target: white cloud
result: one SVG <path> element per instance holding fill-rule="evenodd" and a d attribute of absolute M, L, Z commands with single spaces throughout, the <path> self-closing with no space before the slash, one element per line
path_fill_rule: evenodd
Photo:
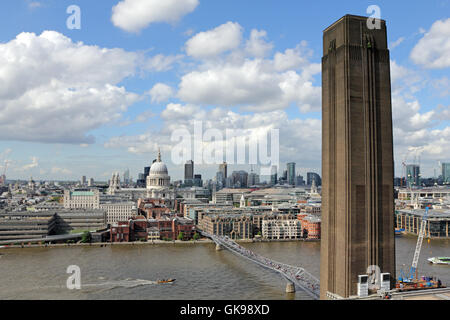
<path fill-rule="evenodd" d="M 167 23 L 174 23 L 178 21 L 184 16 L 194 11 L 199 4 L 199 0 L 123 0 L 112 8 L 112 17 L 111 19 L 114 25 L 128 32 L 138 32 L 146 28 L 152 23 L 164 22 Z"/>
<path fill-rule="evenodd" d="M 393 94 L 401 94 L 413 98 L 414 93 L 418 92 L 419 90 L 423 88 L 426 83 L 426 81 L 421 74 L 413 70 L 400 65 L 394 60 L 390 61 L 391 78 L 391 82 L 392 90 Z"/>
<path fill-rule="evenodd" d="M 35 168 L 39 166 L 39 159 L 37 157 L 33 156 L 34 157 L 31 157 L 32 162 L 31 163 L 15 169 L 17 171 L 27 171 L 31 169 Z"/>
<path fill-rule="evenodd" d="M 426 68 L 433 69 L 437 69 L 450 67 L 450 18 L 443 20 L 439 20 L 434 23 L 429 30 L 413 49 L 410 56 L 413 61 L 417 64 L 422 65 Z"/>
<path fill-rule="evenodd" d="M 401 37 L 395 41 L 390 43 L 390 49 L 393 49 L 401 44 L 405 39 L 405 37 Z"/>
<path fill-rule="evenodd" d="M 46 31 L 38 36 L 33 33 L 21 33 L 14 40 L 0 44 L 0 136 L 2 140 L 11 140 L 70 143 L 91 143 L 95 140 L 88 132 L 105 124 L 119 119 L 124 111 L 139 98 L 136 94 L 128 92 L 117 84 L 127 77 L 133 76 L 142 58 L 140 55 L 120 49 L 109 49 L 75 43 L 58 32 Z"/>
<path fill-rule="evenodd" d="M 145 111 L 136 116 L 135 122 L 145 122 L 151 118 L 155 116 L 155 114 L 151 111 Z"/>
<path fill-rule="evenodd" d="M 183 76 L 179 88 L 178 96 L 185 101 L 192 104 L 227 106 L 241 106 L 248 110 L 255 110 L 266 111 L 286 108 L 292 103 L 296 103 L 302 111 L 318 111 L 320 107 L 320 88 L 312 85 L 312 75 L 320 72 L 320 65 L 314 69 L 303 74 L 299 74 L 294 71 L 277 72 L 270 61 L 258 59 L 251 60 L 247 59 L 240 63 L 230 63 L 218 64 L 203 71 L 193 71 Z"/>
<path fill-rule="evenodd" d="M 264 40 L 267 36 L 267 32 L 263 30 L 259 31 L 255 29 L 254 28 L 251 32 L 250 38 L 246 43 L 246 47 L 245 49 L 247 53 L 251 56 L 257 57 L 258 58 L 262 58 L 266 56 L 273 48 L 273 44 L 269 43 Z"/>
<path fill-rule="evenodd" d="M 305 66 L 309 63 L 308 59 L 312 56 L 312 52 L 309 48 L 308 50 L 306 41 L 303 41 L 293 49 L 286 49 L 284 53 L 277 52 L 274 57 L 274 64 L 275 70 L 280 71 L 284 71 L 292 69 L 295 70 L 301 66 Z"/>
<path fill-rule="evenodd" d="M 237 48 L 240 44 L 242 40 L 242 28 L 238 23 L 228 22 L 208 31 L 198 33 L 186 42 L 186 51 L 189 56 L 200 59 L 214 57 L 221 53 Z"/>
<path fill-rule="evenodd" d="M 439 92 L 439 93 L 442 97 L 450 95 L 450 80 L 448 77 L 444 76 L 444 77 L 437 79 L 433 80 L 432 84 Z"/>
<path fill-rule="evenodd" d="M 149 92 L 151 96 L 151 99 L 152 103 L 158 103 L 165 102 L 171 98 L 174 94 L 174 90 L 169 86 L 165 84 L 161 83 L 156 83 L 153 87 Z"/>
<path fill-rule="evenodd" d="M 416 90 L 411 88 L 419 86 L 424 80 L 413 71 L 397 64 L 395 61 L 391 61 L 391 74 L 393 91 L 392 96 L 394 148 L 395 155 L 396 175 L 399 177 L 402 171 L 401 164 L 404 159 L 409 163 L 413 162 L 414 156 L 418 162 L 418 157 L 421 157 L 421 170 L 424 176 L 431 176 L 437 159 L 450 159 L 450 139 L 449 141 L 450 127 L 447 122 L 450 118 L 450 107 L 439 106 L 433 109 L 424 111 L 419 101 L 413 94 Z"/>
<path fill-rule="evenodd" d="M 177 97 L 187 104 L 232 107 L 239 107 L 243 110 L 252 111 L 269 111 L 283 109 L 295 104 L 302 112 L 319 111 L 321 98 L 320 87 L 313 85 L 314 76 L 321 72 L 321 64 L 313 63 L 309 61 L 313 51 L 308 48 L 307 42 L 303 41 L 293 49 L 287 49 L 284 53 L 276 52 L 272 58 L 267 57 L 274 45 L 268 41 L 266 31 L 253 29 L 250 34 L 249 38 L 244 41 L 242 28 L 238 23 L 229 22 L 209 31 L 199 33 L 186 42 L 187 54 L 201 60 L 189 72 L 183 75 L 179 84 Z"/>
<path fill-rule="evenodd" d="M 227 129 L 243 130 L 243 134 L 255 137 L 265 137 L 271 129 L 280 129 L 280 151 L 281 161 L 296 161 L 306 167 L 315 167 L 321 153 L 320 139 L 321 135 L 321 119 L 290 119 L 284 111 L 261 112 L 254 114 L 243 114 L 220 108 L 205 110 L 198 106 L 194 105 L 169 104 L 161 114 L 163 122 L 159 131 L 154 131 L 134 136 L 123 136 L 111 138 L 104 146 L 108 148 L 125 148 L 128 152 L 136 154 L 156 153 L 159 147 L 163 147 L 163 151 L 166 155 L 165 163 L 170 163 L 169 156 L 177 141 L 171 141 L 172 131 L 182 128 L 187 129 L 194 139 L 194 121 L 201 121 L 204 130 L 211 128 L 219 130 L 222 134 L 225 142 Z M 212 175 L 217 168 L 213 166 Z M 301 149 L 302 153 L 297 152 Z"/>
<path fill-rule="evenodd" d="M 144 70 L 160 72 L 165 71 L 172 69 L 174 63 L 178 62 L 179 61 L 183 58 L 183 55 L 170 55 L 166 56 L 161 54 L 158 54 L 148 59 L 144 62 L 143 67 Z"/>

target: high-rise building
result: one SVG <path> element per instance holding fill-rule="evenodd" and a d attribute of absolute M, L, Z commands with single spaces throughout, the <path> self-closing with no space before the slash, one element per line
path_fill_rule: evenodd
<path fill-rule="evenodd" d="M 312 185 L 313 179 L 315 182 L 317 187 L 322 185 L 322 180 L 319 174 L 318 174 L 314 172 L 307 172 L 307 185 L 310 186 Z"/>
<path fill-rule="evenodd" d="M 87 183 L 86 176 L 82 176 L 81 181 L 81 185 L 85 186 Z"/>
<path fill-rule="evenodd" d="M 245 171 L 241 170 L 239 171 L 233 171 L 232 176 L 233 186 L 239 188 L 246 188 L 248 185 L 248 173 Z"/>
<path fill-rule="evenodd" d="M 442 178 L 444 183 L 450 183 L 450 163 L 442 163 Z"/>
<path fill-rule="evenodd" d="M 277 175 L 277 166 L 272 166 L 271 170 L 270 183 L 272 185 L 276 185 L 277 183 L 278 178 Z"/>
<path fill-rule="evenodd" d="M 411 164 L 406 166 L 406 175 L 407 185 L 408 187 L 413 186 L 419 186 L 420 184 L 420 169 L 419 165 L 413 164 Z"/>
<path fill-rule="evenodd" d="M 202 175 L 200 174 L 196 174 L 192 180 L 193 182 L 193 186 L 202 187 L 203 185 Z"/>
<path fill-rule="evenodd" d="M 147 187 L 146 186 L 146 182 L 148 175 L 149 177 L 150 169 L 152 167 L 148 166 L 150 167 L 144 167 L 144 172 L 143 174 L 141 173 L 138 175 L 137 186 L 143 188 Z M 153 162 L 154 163 L 156 160 L 153 161 Z"/>
<path fill-rule="evenodd" d="M 304 182 L 303 176 L 299 175 L 296 178 L 296 186 L 304 186 L 305 184 L 305 180 Z"/>
<path fill-rule="evenodd" d="M 184 175 L 184 179 L 186 180 L 190 180 L 194 179 L 194 162 L 191 160 L 190 160 L 186 162 L 185 166 Z"/>
<path fill-rule="evenodd" d="M 218 190 L 222 189 L 225 185 L 225 178 L 223 174 L 223 172 L 219 171 L 216 173 L 216 177 L 217 189 Z"/>
<path fill-rule="evenodd" d="M 124 172 L 123 177 L 123 181 L 125 185 L 128 185 L 130 182 L 130 174 L 129 169 L 126 169 Z"/>
<path fill-rule="evenodd" d="M 322 194 L 322 230 L 320 272 L 320 282 L 321 298 L 326 300 L 328 292 L 344 297 L 357 294 L 358 275 L 368 275 L 369 268 L 379 268 L 381 273 L 390 273 L 392 286 L 396 275 L 395 266 L 394 215 L 393 183 L 394 177 L 390 67 L 390 59 L 387 41 L 386 21 L 378 20 L 379 28 L 368 28 L 368 17 L 346 15 L 324 30 L 323 41 L 322 76 L 322 173 L 323 177 Z"/>
<path fill-rule="evenodd" d="M 295 185 L 296 175 L 295 168 L 296 164 L 294 163 L 287 163 L 287 181 L 289 185 Z"/>
<path fill-rule="evenodd" d="M 260 178 L 258 174 L 251 172 L 248 176 L 248 186 L 252 186 L 256 185 L 260 183 Z"/>
<path fill-rule="evenodd" d="M 219 172 L 220 170 L 223 174 L 225 180 L 228 176 L 227 175 L 227 164 L 228 163 L 224 162 L 223 163 L 219 165 Z"/>
<path fill-rule="evenodd" d="M 225 187 L 227 188 L 231 188 L 233 185 L 233 177 L 228 177 L 226 178 L 225 179 Z"/>

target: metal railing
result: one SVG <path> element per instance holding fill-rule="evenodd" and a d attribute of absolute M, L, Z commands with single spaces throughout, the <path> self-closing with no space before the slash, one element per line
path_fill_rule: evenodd
<path fill-rule="evenodd" d="M 202 231 L 202 235 L 211 239 L 217 244 L 227 249 L 238 256 L 245 258 L 263 267 L 279 273 L 284 277 L 309 295 L 314 299 L 319 299 L 320 295 L 320 288 L 318 279 L 301 267 L 288 265 L 269 259 L 241 246 L 234 241 L 227 237 L 223 237 L 212 235 L 206 232 Z"/>

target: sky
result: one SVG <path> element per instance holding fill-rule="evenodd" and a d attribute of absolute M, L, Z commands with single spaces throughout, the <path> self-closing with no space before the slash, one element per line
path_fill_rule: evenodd
<path fill-rule="evenodd" d="M 122 174 L 128 167 L 133 178 L 155 159 L 159 148 L 173 180 L 183 179 L 184 165 L 174 160 L 173 147 L 189 145 L 174 139 L 174 133 L 181 129 L 193 135 L 195 123 L 201 123 L 204 131 L 214 129 L 226 137 L 226 130 L 241 130 L 242 135 L 265 140 L 272 130 L 278 130 L 280 171 L 289 162 L 296 162 L 297 173 L 305 176 L 308 171 L 321 172 L 321 63 L 323 30 L 345 14 L 370 16 L 369 5 L 379 6 L 381 18 L 387 21 L 391 68 L 395 168 L 397 177 L 402 173 L 402 163 L 420 162 L 423 177 L 440 173 L 439 162 L 450 162 L 450 0 L 410 1 L 372 1 L 226 0 L 103 0 L 99 1 L 53 0 L 0 0 L 0 175 L 7 166 L 7 179 L 79 180 L 82 175 L 106 182 L 116 170 Z M 219 166 L 201 159 L 195 162 L 195 171 L 207 179 L 213 177 Z M 228 170 L 251 169 L 249 165 L 231 165 Z M 212 143 L 202 136 L 204 148 L 211 147 Z M 198 152 L 198 145 L 193 142 L 190 148 Z"/>

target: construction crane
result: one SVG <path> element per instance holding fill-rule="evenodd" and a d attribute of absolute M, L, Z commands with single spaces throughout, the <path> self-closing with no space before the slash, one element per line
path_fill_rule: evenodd
<path fill-rule="evenodd" d="M 427 206 L 425 210 L 425 213 L 422 219 L 420 230 L 420 232 L 418 238 L 412 264 L 410 271 L 409 277 L 411 280 L 414 276 L 416 272 L 421 249 L 424 236 L 425 236 L 427 222 L 428 216 L 429 207 Z"/>
<path fill-rule="evenodd" d="M 417 274 L 416 276 L 417 267 L 420 255 L 423 239 L 425 235 L 428 216 L 429 207 L 427 206 L 425 210 L 425 214 L 423 215 L 419 234 L 413 259 L 411 268 L 408 276 L 403 275 L 405 274 L 401 271 L 402 278 L 399 278 L 399 281 L 406 282 L 411 282 L 415 280 L 417 280 Z"/>
<path fill-rule="evenodd" d="M 402 163 L 402 172 L 401 183 L 401 187 L 403 187 L 403 180 L 405 183 L 405 187 L 407 187 L 407 183 L 406 170 L 406 164 L 404 160 Z"/>

